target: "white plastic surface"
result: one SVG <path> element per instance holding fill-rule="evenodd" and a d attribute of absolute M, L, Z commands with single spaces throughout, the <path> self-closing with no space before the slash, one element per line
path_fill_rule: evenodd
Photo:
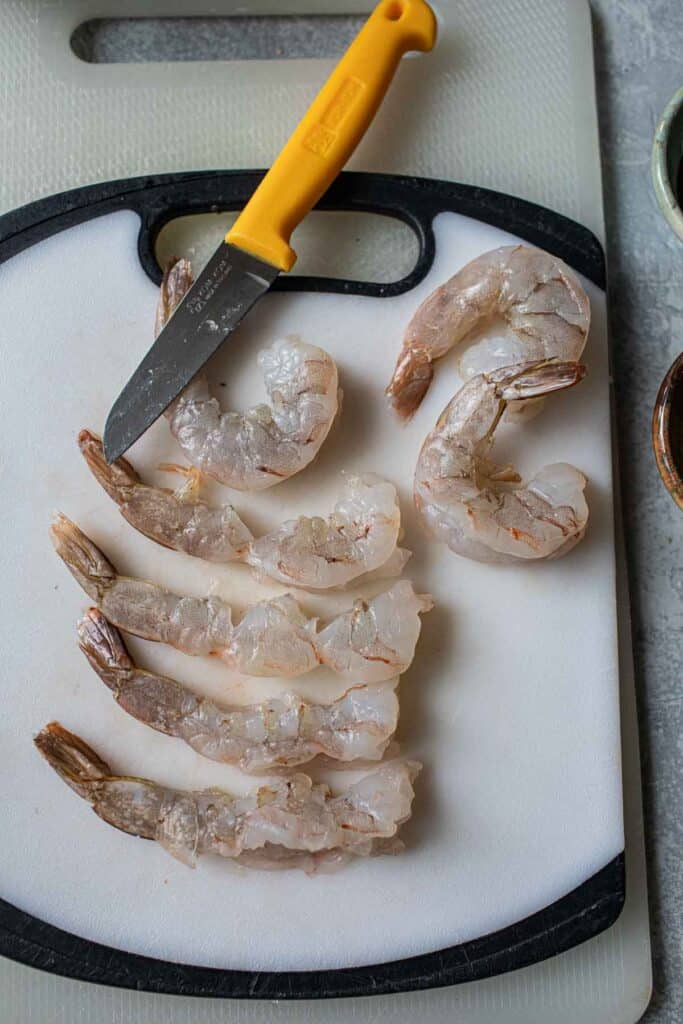
<path fill-rule="evenodd" d="M 7 209 L 45 194 L 93 181 L 154 171 L 266 165 L 275 155 L 292 111 L 314 93 L 311 81 L 301 91 L 287 61 L 250 62 L 241 75 L 245 89 L 255 75 L 269 75 L 270 89 L 259 88 L 253 111 L 259 124 L 267 122 L 281 135 L 241 129 L 246 94 L 229 67 L 218 64 L 151 65 L 134 73 L 147 78 L 143 87 L 134 84 L 130 65 L 102 69 L 79 65 L 66 46 L 70 30 L 81 18 L 109 14 L 228 13 L 238 6 L 245 12 L 357 11 L 370 9 L 371 0 L 217 0 L 208 5 L 181 0 L 105 0 L 78 4 L 77 0 L 8 0 L 0 6 L 0 78 L 2 110 L 0 208 Z M 604 238 L 589 8 L 582 0 L 438 0 L 440 35 L 438 50 L 419 66 L 428 98 L 432 92 L 431 69 L 439 56 L 438 75 L 448 75 L 437 104 L 431 102 L 419 154 L 414 145 L 415 116 L 407 134 L 403 115 L 416 93 L 395 104 L 380 146 L 368 145 L 353 159 L 355 168 L 436 175 L 482 184 L 541 202 L 578 219 Z M 60 978 L 0 959 L 0 996 L 8 1020 L 51 1024 L 67 1020 L 203 1022 L 346 1021 L 411 1021 L 524 1024 L 595 1024 L 636 1021 L 647 1004 L 651 982 L 637 736 L 626 582 L 621 571 L 620 607 L 620 654 L 628 883 L 625 909 L 615 926 L 588 943 L 522 971 L 447 989 L 396 996 L 286 1004 L 179 998 L 105 988 Z M 319 64 L 321 79 L 330 62 Z"/>
<path fill-rule="evenodd" d="M 29 740 L 52 717 L 85 737 L 116 769 L 181 787 L 219 786 L 242 791 L 254 783 L 130 719 L 118 709 L 74 645 L 74 622 L 88 601 L 49 547 L 47 527 L 52 510 L 60 508 L 94 537 L 122 570 L 161 582 L 176 592 L 219 594 L 239 605 L 286 588 L 253 582 L 247 567 L 215 567 L 159 547 L 133 532 L 85 468 L 73 439 L 82 425 L 101 429 L 110 402 L 148 347 L 156 294 L 136 261 L 137 216 L 121 212 L 43 242 L 3 266 L 0 281 L 5 337 L 6 475 L 11 481 L 8 514 L 2 525 L 0 573 L 12 601 L 5 622 L 14 643 L 4 653 L 3 690 L 8 713 L 0 726 L 0 746 L 13 769 L 0 783 L 0 831 L 6 836 L 0 887 L 5 899 L 71 932 L 139 953 L 195 964 L 258 970 L 354 966 L 423 953 L 491 932 L 541 909 L 585 880 L 623 849 L 609 407 L 603 294 L 590 287 L 595 320 L 586 354 L 589 376 L 582 386 L 549 402 L 542 415 L 525 428 L 509 428 L 501 447 L 513 452 L 523 472 L 556 460 L 576 462 L 589 476 L 592 517 L 587 537 L 571 556 L 551 563 L 506 569 L 462 560 L 424 539 L 411 507 L 412 472 L 421 442 L 457 385 L 453 358 L 445 361 L 413 422 L 401 429 L 382 398 L 403 326 L 422 297 L 476 254 L 514 239 L 494 228 L 448 213 L 436 218 L 437 258 L 429 276 L 414 292 L 391 300 L 304 294 L 268 296 L 210 366 L 221 400 L 246 406 L 262 397 L 255 353 L 271 339 L 294 331 L 326 348 L 337 360 L 344 397 L 341 417 L 316 462 L 295 478 L 258 495 L 233 495 L 237 509 L 259 530 L 301 512 L 325 513 L 333 504 L 343 470 L 379 470 L 399 487 L 406 545 L 415 552 L 407 574 L 437 602 L 426 620 L 416 662 L 401 683 L 404 751 L 425 761 L 406 856 L 362 862 L 332 877 L 253 873 L 210 857 L 193 873 L 152 844 L 137 842 L 103 825 L 42 763 Z M 254 700 L 288 684 L 240 681 L 217 663 L 140 642 L 133 646 L 144 662 L 225 699 Z M 159 422 L 132 451 L 133 462 L 146 473 L 178 456 L 165 422 Z M 294 684 L 306 695 L 336 696 L 345 685 L 323 669 Z M 351 595 L 300 595 L 304 608 L 325 617 L 348 605 Z M 38 399 L 27 417 L 26 394 Z"/>
<path fill-rule="evenodd" d="M 370 0 L 144 0 L 4 0 L 0 8 L 0 68 L 8 99 L 0 141 L 0 210 L 10 209 L 31 199 L 98 180 L 172 170 L 266 167 L 271 163 L 335 62 L 329 59 L 88 65 L 76 57 L 68 46 L 71 32 L 88 18 L 179 14 L 356 13 L 372 9 Z M 498 188 L 559 210 L 598 232 L 602 226 L 598 160 L 583 157 L 596 138 L 590 56 L 573 59 L 572 47 L 585 45 L 587 11 L 580 0 L 434 0 L 440 33 L 434 52 L 405 59 L 369 131 L 349 163 L 349 168 L 434 176 Z"/>

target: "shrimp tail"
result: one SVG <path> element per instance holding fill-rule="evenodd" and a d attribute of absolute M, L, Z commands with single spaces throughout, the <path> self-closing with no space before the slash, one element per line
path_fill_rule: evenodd
<path fill-rule="evenodd" d="M 580 382 L 586 376 L 586 366 L 577 362 L 564 362 L 542 361 L 508 366 L 486 374 L 487 379 L 496 386 L 496 394 L 504 401 L 526 400 L 544 396 L 553 392 L 569 388 Z"/>
<path fill-rule="evenodd" d="M 402 351 L 397 361 L 393 376 L 385 391 L 390 403 L 402 420 L 410 419 L 421 402 L 432 381 L 434 372 L 432 358 L 426 349 L 418 345 L 412 345 Z"/>
<path fill-rule="evenodd" d="M 35 746 L 61 779 L 82 798 L 87 801 L 98 816 L 121 831 L 147 839 L 155 839 L 164 790 L 143 779 L 112 775 L 110 767 L 96 752 L 79 737 L 67 730 L 59 722 L 51 722 L 34 737 Z"/>
<path fill-rule="evenodd" d="M 78 625 L 79 645 L 94 671 L 116 695 L 123 684 L 130 679 L 135 667 L 118 630 L 112 626 L 97 608 L 90 608 Z"/>
<path fill-rule="evenodd" d="M 141 481 L 139 476 L 131 464 L 123 456 L 110 465 L 106 460 L 101 439 L 87 429 L 82 429 L 78 436 L 79 447 L 92 473 L 109 496 L 120 506 L 129 499 L 134 488 L 140 485 Z"/>
<path fill-rule="evenodd" d="M 107 590 L 116 580 L 117 574 L 115 569 L 100 550 L 75 524 L 59 512 L 50 527 L 50 535 L 55 550 L 77 581 L 91 598 L 99 603 Z"/>
<path fill-rule="evenodd" d="M 67 730 L 59 723 L 53 721 L 43 728 L 34 738 L 35 745 L 41 754 L 64 782 L 80 796 L 91 803 L 95 802 L 97 784 L 111 775 L 110 767 L 80 738 Z"/>
<path fill-rule="evenodd" d="M 190 262 L 185 259 L 178 259 L 174 257 L 169 262 L 164 273 L 157 307 L 155 323 L 155 336 L 159 334 L 166 324 L 193 284 L 193 276 Z"/>
<path fill-rule="evenodd" d="M 77 626 L 80 647 L 95 672 L 110 690 L 118 704 L 131 716 L 159 731 L 172 736 L 176 734 L 177 725 L 197 702 L 181 685 L 172 680 L 159 677 L 139 669 L 131 657 L 118 630 L 109 622 L 99 609 L 91 608 Z"/>

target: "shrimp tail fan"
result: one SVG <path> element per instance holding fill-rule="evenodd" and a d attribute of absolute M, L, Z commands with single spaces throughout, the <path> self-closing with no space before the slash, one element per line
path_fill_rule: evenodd
<path fill-rule="evenodd" d="M 94 789 L 98 782 L 110 775 L 110 767 L 82 739 L 67 730 L 59 722 L 51 722 L 40 731 L 34 738 L 35 745 L 41 754 L 61 778 L 81 797 L 92 802 Z"/>

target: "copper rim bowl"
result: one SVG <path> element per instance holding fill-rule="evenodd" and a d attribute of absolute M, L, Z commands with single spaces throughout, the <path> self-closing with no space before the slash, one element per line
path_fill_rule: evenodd
<path fill-rule="evenodd" d="M 655 405 L 652 426 L 653 446 L 659 472 L 666 487 L 679 508 L 683 509 L 683 353 L 681 353 L 671 366 L 662 383 L 658 393 Z"/>

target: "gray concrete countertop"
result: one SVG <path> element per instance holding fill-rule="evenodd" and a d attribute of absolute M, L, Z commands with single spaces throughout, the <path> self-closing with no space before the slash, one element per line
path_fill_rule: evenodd
<path fill-rule="evenodd" d="M 658 210 L 650 182 L 650 148 L 657 119 L 666 102 L 683 81 L 683 5 L 680 0 L 592 0 L 607 228 L 612 355 L 616 394 L 624 512 L 632 609 L 638 708 L 640 724 L 654 965 L 654 997 L 645 1017 L 648 1022 L 683 1023 L 683 698 L 681 653 L 683 634 L 683 519 L 660 483 L 650 445 L 650 420 L 659 382 L 683 345 L 683 244 L 673 235 Z M 148 22 L 142 35 L 139 26 L 127 33 L 126 26 L 82 38 L 81 44 L 102 60 L 112 46 L 130 59 L 145 59 L 153 49 L 177 60 L 231 56 L 236 43 L 235 32 L 207 22 L 206 31 L 184 33 L 167 22 Z M 326 52 L 328 39 L 352 38 L 358 20 L 335 18 L 317 31 L 277 18 L 271 28 L 243 34 L 238 41 L 241 56 L 262 56 L 288 52 L 304 57 Z"/>
<path fill-rule="evenodd" d="M 616 394 L 624 518 L 632 608 L 635 667 L 641 746 L 649 891 L 654 967 L 654 995 L 645 1020 L 678 1024 L 683 1020 L 683 771 L 683 517 L 660 483 L 650 444 L 650 423 L 653 404 L 663 375 L 683 346 L 683 247 L 659 213 L 650 182 L 650 152 L 656 121 L 669 98 L 683 82 L 683 6 L 679 0 L 592 0 L 607 234 L 611 346 Z"/>

